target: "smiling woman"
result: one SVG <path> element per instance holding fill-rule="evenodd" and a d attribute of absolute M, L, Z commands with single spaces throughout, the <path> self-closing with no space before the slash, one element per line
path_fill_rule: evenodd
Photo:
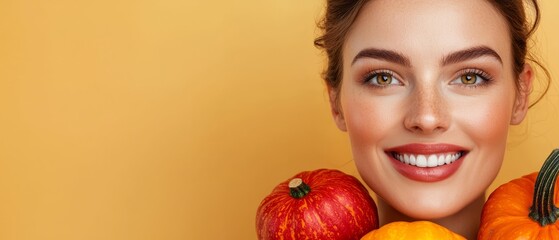
<path fill-rule="evenodd" d="M 378 196 L 381 225 L 400 220 L 432 220 L 470 239 L 475 238 L 479 224 L 479 217 L 485 198 L 484 193 L 498 173 L 504 158 L 509 126 L 520 124 L 526 116 L 534 74 L 532 67 L 527 62 L 526 41 L 534 31 L 539 19 L 538 4 L 533 0 L 536 11 L 536 20 L 531 26 L 525 16 L 523 1 L 488 1 L 484 0 L 466 1 L 340 1 L 330 0 L 323 23 L 324 34 L 314 44 L 325 49 L 328 55 L 328 67 L 325 72 L 325 79 L 328 86 L 332 113 L 338 128 L 348 133 L 355 163 L 362 178 Z"/>

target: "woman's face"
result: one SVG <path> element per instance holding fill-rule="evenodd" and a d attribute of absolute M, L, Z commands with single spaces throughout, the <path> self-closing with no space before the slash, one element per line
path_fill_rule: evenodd
<path fill-rule="evenodd" d="M 375 192 L 397 210 L 413 218 L 433 219 L 451 215 L 464 207 L 482 194 L 498 173 L 504 154 L 509 124 L 516 124 L 523 120 L 526 110 L 526 94 L 516 94 L 515 81 L 519 78 L 512 71 L 513 62 L 507 24 L 499 12 L 484 0 L 446 0 L 442 1 L 374 0 L 364 6 L 348 34 L 343 49 L 343 76 L 338 105 L 333 104 L 333 114 L 339 128 L 348 132 L 356 165 L 362 177 Z M 522 83 L 529 85 L 532 73 L 528 66 L 520 76 Z M 331 90 L 331 98 L 336 94 Z"/>

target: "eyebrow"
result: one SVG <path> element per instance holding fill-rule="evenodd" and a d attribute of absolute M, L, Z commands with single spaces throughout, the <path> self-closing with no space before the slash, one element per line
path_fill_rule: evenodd
<path fill-rule="evenodd" d="M 465 61 L 485 56 L 489 56 L 494 58 L 502 64 L 502 60 L 499 54 L 494 50 L 486 46 L 477 46 L 470 48 L 466 49 L 457 51 L 443 57 L 441 61 L 441 65 L 447 65 L 451 64 Z M 351 64 L 353 64 L 360 59 L 365 58 L 370 58 L 388 61 L 407 67 L 411 67 L 411 61 L 407 57 L 400 53 L 391 50 L 372 48 L 368 48 L 360 51 L 354 58 Z"/>
<path fill-rule="evenodd" d="M 358 60 L 362 58 L 370 58 L 384 60 L 398 64 L 408 67 L 412 66 L 411 65 L 410 61 L 407 57 L 402 54 L 389 50 L 372 48 L 368 48 L 360 51 L 354 58 L 352 62 L 352 65 Z"/>
<path fill-rule="evenodd" d="M 486 46 L 477 46 L 471 48 L 454 52 L 444 57 L 441 62 L 442 66 L 465 61 L 485 56 L 489 56 L 494 58 L 502 64 L 502 60 L 498 53 L 494 50 Z"/>

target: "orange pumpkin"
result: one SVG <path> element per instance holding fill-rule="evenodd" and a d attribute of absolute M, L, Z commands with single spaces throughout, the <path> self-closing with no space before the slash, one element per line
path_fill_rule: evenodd
<path fill-rule="evenodd" d="M 433 239 L 434 240 L 466 240 L 463 237 L 455 233 L 440 225 L 427 221 L 404 222 L 400 221 L 398 222 L 394 222 L 387 224 L 376 230 L 374 230 L 365 235 L 361 240 L 404 240 L 408 239 L 429 240 Z"/>
<path fill-rule="evenodd" d="M 555 190 L 557 175 L 559 171 L 559 149 L 555 149 L 544 163 L 539 173 L 533 173 L 511 181 L 498 187 L 490 196 L 486 202 L 482 211 L 481 224 L 478 234 L 478 240 L 495 240 L 504 239 L 508 240 L 523 239 L 528 240 L 535 239 L 559 239 L 559 222 L 556 222 L 559 216 L 559 210 L 556 206 L 558 198 L 558 194 Z"/>

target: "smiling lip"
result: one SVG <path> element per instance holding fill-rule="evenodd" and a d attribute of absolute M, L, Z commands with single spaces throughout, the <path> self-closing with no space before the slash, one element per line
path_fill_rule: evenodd
<path fill-rule="evenodd" d="M 434 182 L 443 180 L 454 174 L 462 164 L 464 157 L 467 153 L 466 149 L 455 145 L 447 144 L 424 144 L 414 143 L 386 149 L 385 152 L 390 159 L 392 164 L 399 173 L 412 180 L 424 182 Z"/>

